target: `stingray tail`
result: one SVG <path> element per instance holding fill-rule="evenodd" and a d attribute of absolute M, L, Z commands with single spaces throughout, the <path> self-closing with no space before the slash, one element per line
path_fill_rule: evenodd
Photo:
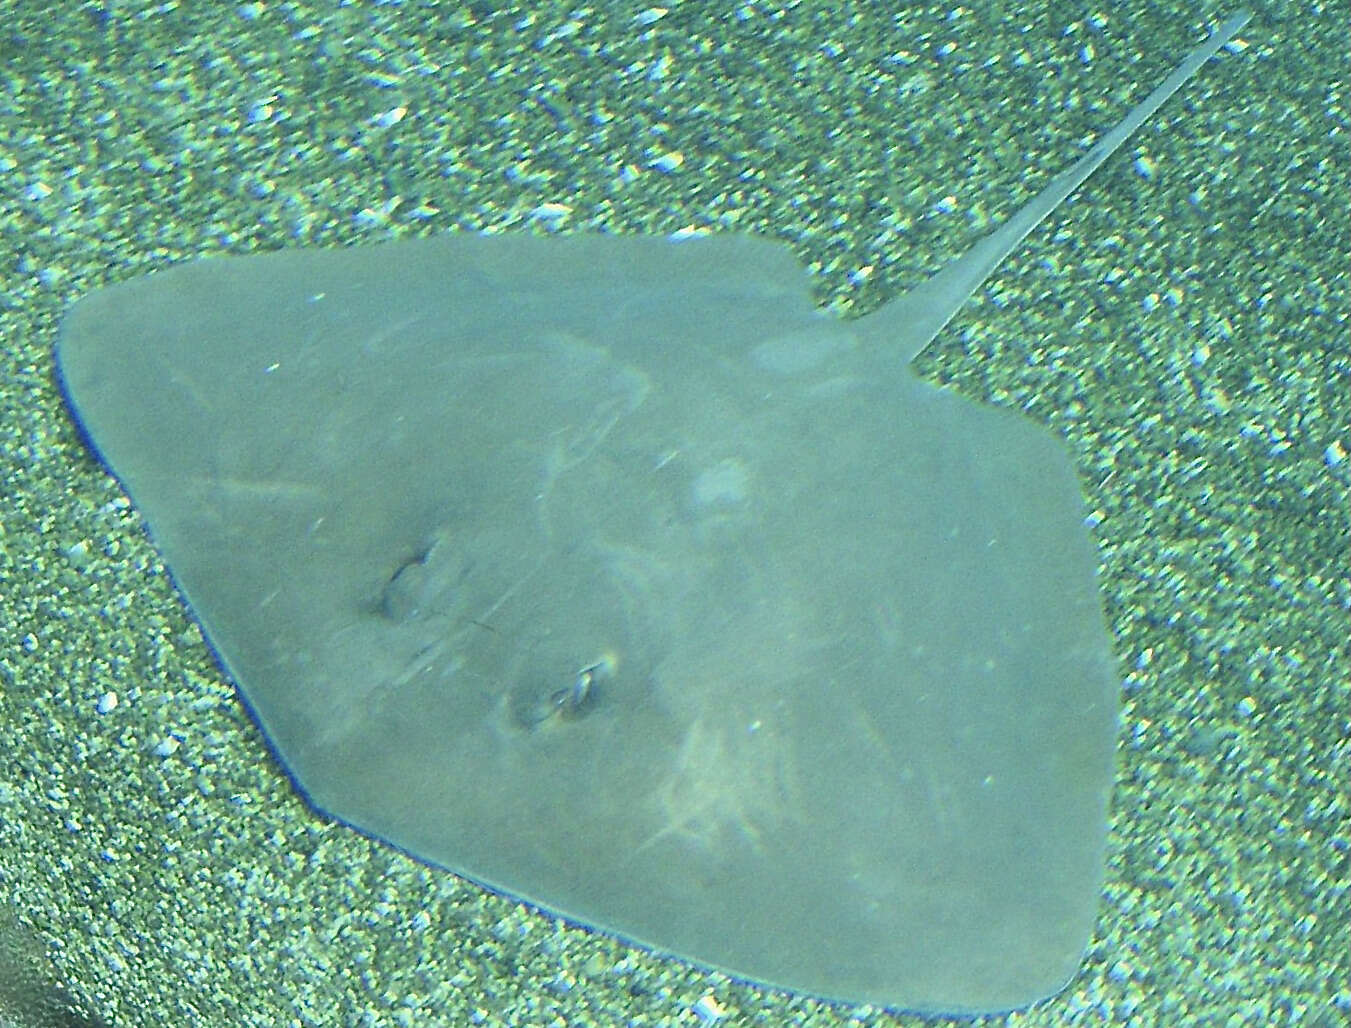
<path fill-rule="evenodd" d="M 1241 11 L 1220 25 L 1205 42 L 1190 53 L 1166 79 L 1109 131 L 1079 161 L 1059 175 L 1003 225 L 985 237 L 927 281 L 878 311 L 870 319 L 893 344 L 896 337 L 909 344 L 908 351 L 899 356 L 908 362 L 949 322 L 966 300 L 1031 231 L 1109 157 L 1122 143 L 1233 37 L 1252 18 L 1251 12 Z M 887 332 L 889 326 L 898 327 L 894 337 Z"/>

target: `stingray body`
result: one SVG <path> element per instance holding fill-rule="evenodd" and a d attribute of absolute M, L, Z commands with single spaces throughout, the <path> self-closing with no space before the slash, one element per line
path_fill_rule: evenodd
<path fill-rule="evenodd" d="M 1117 680 L 1074 468 L 1063 444 L 1041 425 L 921 381 L 907 365 L 1013 246 L 1242 25 L 1230 20 L 1098 145 L 1009 222 L 935 277 L 874 314 L 848 323 L 813 308 L 805 275 L 784 247 L 751 237 L 447 236 L 375 246 L 202 261 L 96 292 L 72 308 L 57 352 L 66 393 L 90 440 L 142 510 L 179 586 L 294 780 L 316 807 L 426 860 L 589 925 L 761 982 L 854 1001 L 949 1013 L 1003 1010 L 1049 995 L 1072 977 L 1093 926 L 1100 886 L 1117 708 Z"/>

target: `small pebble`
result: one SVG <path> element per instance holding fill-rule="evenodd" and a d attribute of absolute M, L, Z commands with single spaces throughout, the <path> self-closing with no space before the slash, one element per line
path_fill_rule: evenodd
<path fill-rule="evenodd" d="M 711 992 L 701 997 L 693 1006 L 693 1011 L 703 1024 L 708 1025 L 713 1024 L 725 1017 L 727 1013 L 727 1008 L 719 1002 Z"/>
<path fill-rule="evenodd" d="M 672 152 L 659 156 L 650 162 L 650 166 L 656 170 L 668 173 L 675 171 L 683 164 L 684 158 L 682 154 L 678 152 Z"/>

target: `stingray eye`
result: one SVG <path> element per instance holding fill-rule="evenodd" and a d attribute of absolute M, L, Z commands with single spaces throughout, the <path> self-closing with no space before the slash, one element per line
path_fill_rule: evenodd
<path fill-rule="evenodd" d="M 596 699 L 597 687 L 614 675 L 617 662 L 613 654 L 607 653 L 601 659 L 578 670 L 567 685 L 539 698 L 522 709 L 518 709 L 517 718 L 520 724 L 529 729 L 541 728 L 547 723 L 554 720 L 570 720 L 581 717 L 589 713 Z"/>
<path fill-rule="evenodd" d="M 560 712 L 566 714 L 578 711 L 586 702 L 591 693 L 594 676 L 593 668 L 588 667 L 578 672 L 570 688 L 562 690 L 555 694 L 554 701 Z"/>
<path fill-rule="evenodd" d="M 585 709 L 593 698 L 596 684 L 613 676 L 616 665 L 616 661 L 612 654 L 607 653 L 599 660 L 579 670 L 568 688 L 559 690 L 550 698 L 555 710 L 561 716 L 570 717 L 585 713 Z"/>

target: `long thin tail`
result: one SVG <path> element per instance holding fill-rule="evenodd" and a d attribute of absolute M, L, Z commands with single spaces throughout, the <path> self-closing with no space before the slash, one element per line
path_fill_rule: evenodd
<path fill-rule="evenodd" d="M 1058 176 L 1007 221 L 929 279 L 869 317 L 880 323 L 893 322 L 893 307 L 900 340 L 907 352 L 896 354 L 898 360 L 909 361 L 947 324 L 969 297 L 1032 230 L 1110 156 L 1145 121 L 1252 18 L 1251 12 L 1242 11 L 1221 24 L 1206 41 L 1190 53 L 1166 79 L 1109 131 L 1079 161 Z"/>

